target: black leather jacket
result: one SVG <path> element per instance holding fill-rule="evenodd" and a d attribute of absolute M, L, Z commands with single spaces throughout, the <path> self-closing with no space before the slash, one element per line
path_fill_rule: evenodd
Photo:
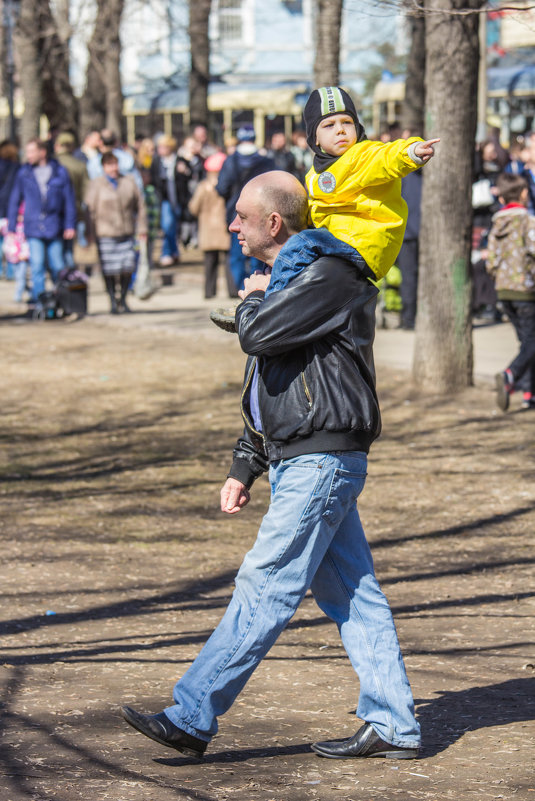
<path fill-rule="evenodd" d="M 289 283 L 287 287 L 264 298 L 264 292 L 254 291 L 236 309 L 236 325 L 242 349 L 248 354 L 241 404 L 245 427 L 244 434 L 237 442 L 229 475 L 250 487 L 271 461 L 307 453 L 355 450 L 367 452 L 382 428 L 376 390 L 372 348 L 375 325 L 376 288 L 349 262 L 334 256 L 325 256 L 313 262 Z M 249 404 L 252 378 L 258 362 L 258 396 L 262 432 L 255 429 Z"/>

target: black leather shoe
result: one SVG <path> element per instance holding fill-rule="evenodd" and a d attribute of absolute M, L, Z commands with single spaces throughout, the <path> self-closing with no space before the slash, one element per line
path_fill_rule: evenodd
<path fill-rule="evenodd" d="M 336 759 L 343 759 L 357 757 L 381 757 L 399 759 L 413 759 L 418 757 L 418 748 L 405 748 L 392 745 L 381 739 L 370 724 L 366 722 L 357 732 L 354 736 L 345 740 L 315 743 L 311 747 L 319 756 Z"/>
<path fill-rule="evenodd" d="M 128 723 L 142 734 L 163 745 L 177 750 L 187 755 L 198 759 L 202 759 L 208 743 L 191 735 L 174 725 L 163 712 L 153 715 L 140 714 L 126 705 L 122 710 L 123 717 Z"/>

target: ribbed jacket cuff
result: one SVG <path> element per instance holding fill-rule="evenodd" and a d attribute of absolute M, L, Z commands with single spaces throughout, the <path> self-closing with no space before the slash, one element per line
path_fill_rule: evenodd
<path fill-rule="evenodd" d="M 414 162 L 420 166 L 424 165 L 425 161 L 419 156 L 415 152 L 416 145 L 420 142 L 413 142 L 409 147 L 407 152 L 409 156 Z"/>
<path fill-rule="evenodd" d="M 227 478 L 233 478 L 239 481 L 246 486 L 247 489 L 250 489 L 254 482 L 256 477 L 250 468 L 248 461 L 242 458 L 239 458 L 234 460 L 227 476 Z"/>

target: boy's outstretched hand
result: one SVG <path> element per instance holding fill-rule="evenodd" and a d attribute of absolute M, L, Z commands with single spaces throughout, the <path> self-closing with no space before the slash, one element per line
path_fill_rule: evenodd
<path fill-rule="evenodd" d="M 439 139 L 433 139 L 417 143 L 414 149 L 414 153 L 419 157 L 425 162 L 427 162 L 433 157 L 434 153 L 434 145 L 441 141 Z"/>

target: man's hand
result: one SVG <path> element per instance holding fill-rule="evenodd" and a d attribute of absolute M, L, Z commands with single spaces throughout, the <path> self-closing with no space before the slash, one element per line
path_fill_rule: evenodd
<path fill-rule="evenodd" d="M 221 511 L 230 514 L 235 514 L 241 510 L 250 500 L 250 494 L 244 484 L 237 480 L 229 477 L 221 490 Z"/>
<path fill-rule="evenodd" d="M 65 229 L 63 233 L 63 238 L 66 240 L 72 240 L 75 236 L 75 229 L 68 228 L 70 229 Z"/>
<path fill-rule="evenodd" d="M 258 272 L 256 272 L 248 278 L 245 279 L 244 284 L 244 289 L 238 292 L 239 297 L 243 300 L 251 293 L 257 290 L 265 291 L 269 284 L 271 276 Z"/>
<path fill-rule="evenodd" d="M 428 162 L 432 158 L 434 154 L 434 145 L 440 141 L 440 139 L 433 139 L 417 143 L 414 149 L 415 155 L 422 159 L 424 162 Z"/>

